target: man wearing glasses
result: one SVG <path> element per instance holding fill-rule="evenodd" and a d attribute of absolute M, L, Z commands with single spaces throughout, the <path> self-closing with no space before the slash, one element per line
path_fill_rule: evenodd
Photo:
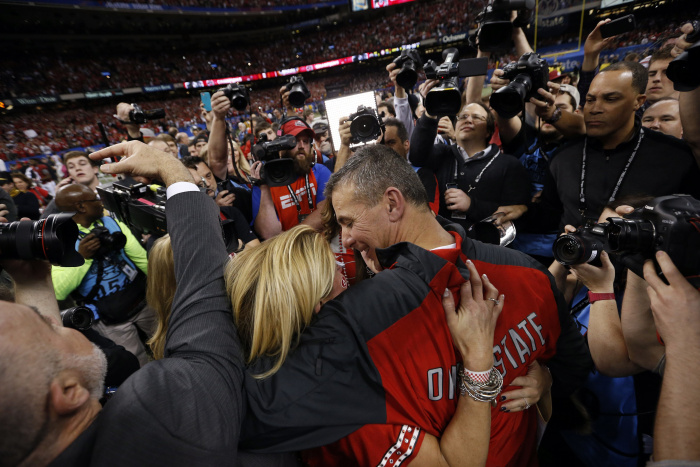
<path fill-rule="evenodd" d="M 433 145 L 438 127 L 438 119 L 426 113 L 419 119 L 411 138 L 409 160 L 414 166 L 431 168 L 435 173 L 440 191 L 440 205 L 439 214 L 460 224 L 468 229 L 471 225 L 498 212 L 500 207 L 526 204 L 529 199 L 529 183 L 527 173 L 517 159 L 502 153 L 496 145 L 488 145 L 495 130 L 494 118 L 484 105 L 479 102 L 463 106 L 457 117 L 455 131 L 456 145 Z"/>
<path fill-rule="evenodd" d="M 57 300 L 64 300 L 71 296 L 75 302 L 91 309 L 96 320 L 93 328 L 136 356 L 142 366 L 148 361 L 144 345 L 139 335 L 139 330 L 149 338 L 155 330 L 156 321 L 153 310 L 145 306 L 145 291 L 147 267 L 147 257 L 145 251 L 126 225 L 106 215 L 101 200 L 88 186 L 78 183 L 66 186 L 57 193 L 56 205 L 61 212 L 75 212 L 73 218 L 79 229 L 79 238 L 76 243 L 76 249 L 85 259 L 85 263 L 78 267 L 65 267 L 53 266 L 51 273 Z"/>

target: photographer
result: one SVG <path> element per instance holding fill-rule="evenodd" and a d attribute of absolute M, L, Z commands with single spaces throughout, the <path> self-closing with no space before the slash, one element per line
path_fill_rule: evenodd
<path fill-rule="evenodd" d="M 93 328 L 134 354 L 142 365 L 149 361 L 139 334 L 139 330 L 149 336 L 154 332 L 155 318 L 151 309 L 145 307 L 145 287 L 147 268 L 146 253 L 127 226 L 105 215 L 103 204 L 94 192 L 82 184 L 72 184 L 57 193 L 56 205 L 63 212 L 75 212 L 74 219 L 80 232 L 80 240 L 76 242 L 76 249 L 85 259 L 84 265 L 79 267 L 68 267 L 54 266 L 51 271 L 57 300 L 65 300 L 70 294 L 76 302 L 91 309 L 97 321 Z"/>
<path fill-rule="evenodd" d="M 523 205 L 528 202 L 530 190 L 526 171 L 516 159 L 511 157 L 504 157 L 497 146 L 488 144 L 495 130 L 495 125 L 492 114 L 480 103 L 472 103 L 463 107 L 457 116 L 456 133 L 456 145 L 433 144 L 438 128 L 438 120 L 426 112 L 418 121 L 410 143 L 411 150 L 409 160 L 413 166 L 431 168 L 437 177 L 440 194 L 440 207 L 439 214 L 460 224 L 466 228 L 498 211 L 502 206 Z M 426 83 L 426 92 L 438 82 L 429 79 Z"/>
<path fill-rule="evenodd" d="M 7 210 L 7 212 L 4 216 L 8 222 L 13 222 L 17 220 L 17 208 L 10 193 L 12 185 L 12 178 L 8 172 L 0 172 L 0 204 L 4 206 L 3 210 Z"/>
<path fill-rule="evenodd" d="M 260 238 L 267 239 L 300 223 L 312 226 L 319 231 L 322 227 L 320 214 L 325 200 L 323 191 L 331 173 L 324 165 L 315 163 L 315 152 L 313 148 L 314 131 L 302 120 L 292 116 L 280 128 L 280 135 L 294 135 L 297 142 L 296 148 L 281 151 L 279 157 L 293 160 L 297 178 L 292 184 L 281 187 L 271 187 L 267 185 L 255 186 L 252 190 L 254 229 Z M 256 162 L 253 166 L 254 178 L 260 178 L 261 162 Z"/>

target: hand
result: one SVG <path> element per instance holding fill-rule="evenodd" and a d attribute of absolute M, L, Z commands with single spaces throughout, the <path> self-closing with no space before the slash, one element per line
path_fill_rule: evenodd
<path fill-rule="evenodd" d="M 439 83 L 439 81 L 437 80 L 427 79 L 426 81 L 422 83 L 419 87 L 419 93 L 423 96 L 423 100 L 425 100 L 425 98 L 430 90 L 431 89 Z"/>
<path fill-rule="evenodd" d="M 520 388 L 501 393 L 500 401 L 509 401 L 502 404 L 500 410 L 506 412 L 513 412 L 524 411 L 530 406 L 537 404 L 543 395 L 549 393 L 552 383 L 552 376 L 546 367 L 535 361 L 528 366 L 527 375 L 516 377 L 509 386 L 520 386 Z"/>
<path fill-rule="evenodd" d="M 687 281 L 673 263 L 667 253 L 659 251 L 656 255 L 656 259 L 669 285 L 665 284 L 658 276 L 651 260 L 647 261 L 644 266 L 644 277 L 649 286 L 647 290 L 650 299 L 656 327 L 667 348 L 687 352 L 690 346 L 695 349 L 700 342 L 700 317 L 698 313 L 700 309 L 700 292 Z"/>
<path fill-rule="evenodd" d="M 613 284 L 615 276 L 615 271 L 607 252 L 601 251 L 600 258 L 602 263 L 602 267 L 597 267 L 586 263 L 575 265 L 571 265 L 570 269 L 576 278 L 582 282 L 592 293 L 614 293 Z"/>
<path fill-rule="evenodd" d="M 493 73 L 491 78 L 489 82 L 494 92 L 499 89 L 506 86 L 510 83 L 510 80 L 503 78 L 504 73 L 502 69 L 496 69 Z"/>
<path fill-rule="evenodd" d="M 351 142 L 351 137 L 352 137 L 350 129 L 351 123 L 347 116 L 339 118 L 339 132 L 341 141 L 341 145 L 345 146 L 349 146 Z"/>
<path fill-rule="evenodd" d="M 78 251 L 83 257 L 85 259 L 91 259 L 100 247 L 100 240 L 92 233 L 82 238 L 79 244 Z"/>
<path fill-rule="evenodd" d="M 5 223 L 9 222 L 8 221 L 5 216 L 8 214 L 9 214 L 9 210 L 6 209 L 6 205 L 4 204 L 0 204 L 0 222 Z"/>
<path fill-rule="evenodd" d="M 48 261 L 40 260 L 28 260 L 6 259 L 0 261 L 0 267 L 8 272 L 17 285 L 23 285 L 35 283 L 43 283 L 51 279 L 51 265 Z M 29 220 L 25 218 L 22 220 Z"/>
<path fill-rule="evenodd" d="M 263 165 L 261 161 L 257 161 L 252 164 L 251 169 L 251 177 L 255 179 L 260 179 L 260 173 Z"/>
<path fill-rule="evenodd" d="M 446 206 L 448 210 L 455 210 L 459 211 L 464 212 L 468 211 L 471 205 L 471 199 L 463 190 L 455 188 L 451 188 L 446 191 L 444 196 L 445 198 Z"/>
<path fill-rule="evenodd" d="M 633 212 L 634 211 L 634 207 L 627 205 L 619 205 L 615 210 L 615 211 L 620 217 L 624 217 L 624 216 Z"/>
<path fill-rule="evenodd" d="M 118 163 L 104 164 L 99 168 L 103 173 L 126 174 L 161 180 L 165 183 L 166 187 L 177 182 L 194 182 L 191 174 L 178 159 L 174 158 L 169 154 L 146 145 L 138 141 L 129 141 L 108 147 L 89 155 L 90 159 L 97 160 L 122 157 Z"/>
<path fill-rule="evenodd" d="M 497 220 L 497 225 L 500 225 L 508 221 L 512 221 L 521 217 L 525 213 L 527 212 L 528 208 L 526 205 L 510 205 L 506 206 L 501 206 L 497 208 L 496 212 L 500 212 L 505 214 Z"/>
<path fill-rule="evenodd" d="M 614 36 L 604 39 L 603 39 L 600 31 L 600 27 L 605 24 L 609 23 L 612 19 L 606 19 L 599 22 L 593 30 L 588 36 L 584 44 L 584 55 L 597 56 L 601 53 L 601 51 L 611 47 L 615 42 Z"/>
<path fill-rule="evenodd" d="M 280 95 L 282 99 L 283 106 L 288 108 L 292 108 L 292 107 L 289 101 L 289 96 L 291 92 L 286 90 L 286 86 L 282 86 L 280 89 Z"/>
<path fill-rule="evenodd" d="M 537 116 L 546 121 L 552 118 L 555 108 L 555 99 L 558 94 L 561 85 L 551 82 L 546 83 L 550 89 L 550 93 L 541 87 L 538 92 L 544 99 L 544 101 L 533 97 L 528 101 L 535 106 L 535 112 Z"/>
<path fill-rule="evenodd" d="M 686 50 L 693 44 L 686 41 L 687 36 L 693 32 L 693 26 L 691 22 L 686 23 L 680 28 L 683 35 L 678 38 L 673 48 L 670 52 L 673 57 L 677 57 Z"/>
<path fill-rule="evenodd" d="M 231 104 L 229 99 L 225 95 L 223 91 L 218 91 L 213 94 L 211 99 L 212 111 L 214 117 L 219 120 L 224 120 L 228 112 L 231 108 Z"/>
<path fill-rule="evenodd" d="M 235 199 L 235 193 L 230 193 L 226 190 L 221 190 L 214 200 L 218 206 L 232 206 Z"/>
<path fill-rule="evenodd" d="M 449 117 L 445 116 L 440 119 L 438 123 L 438 133 L 443 135 L 455 141 L 455 131 L 451 121 Z"/>
<path fill-rule="evenodd" d="M 56 188 L 56 192 L 58 192 L 63 187 L 73 183 L 73 181 L 70 177 L 66 177 L 60 181 L 57 185 Z"/>
<path fill-rule="evenodd" d="M 205 122 L 208 130 L 209 129 L 211 128 L 211 123 L 213 119 L 213 112 L 209 112 L 204 108 L 204 104 L 200 102 L 199 107 L 200 105 L 201 116 Z"/>
<path fill-rule="evenodd" d="M 493 346 L 494 332 L 498 318 L 504 306 L 504 295 L 498 295 L 498 291 L 490 282 L 486 275 L 480 276 L 471 260 L 466 262 L 470 273 L 470 279 L 462 284 L 460 291 L 461 297 L 459 308 L 455 313 L 455 303 L 451 292 L 446 289 L 442 301 L 448 327 L 455 345 L 460 352 L 465 368 L 474 371 L 487 371 L 493 367 Z"/>
<path fill-rule="evenodd" d="M 116 110 L 118 119 L 126 122 L 130 122 L 129 113 L 135 108 L 130 104 L 122 102 L 118 104 Z"/>

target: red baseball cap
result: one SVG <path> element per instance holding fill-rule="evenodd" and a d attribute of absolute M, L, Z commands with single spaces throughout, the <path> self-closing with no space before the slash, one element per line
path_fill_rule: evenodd
<path fill-rule="evenodd" d="M 279 136 L 290 134 L 296 137 L 297 136 L 302 133 L 304 133 L 311 139 L 313 139 L 315 135 L 314 130 L 307 125 L 304 121 L 298 119 L 294 119 L 284 123 L 280 129 Z"/>

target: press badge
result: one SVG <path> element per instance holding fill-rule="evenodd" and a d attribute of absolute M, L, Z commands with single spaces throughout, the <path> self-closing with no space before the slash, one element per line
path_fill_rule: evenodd
<path fill-rule="evenodd" d="M 126 263 L 122 263 L 121 270 L 128 278 L 132 283 L 134 279 L 135 279 L 138 273 L 138 271 L 130 266 L 129 264 L 125 262 Z"/>

